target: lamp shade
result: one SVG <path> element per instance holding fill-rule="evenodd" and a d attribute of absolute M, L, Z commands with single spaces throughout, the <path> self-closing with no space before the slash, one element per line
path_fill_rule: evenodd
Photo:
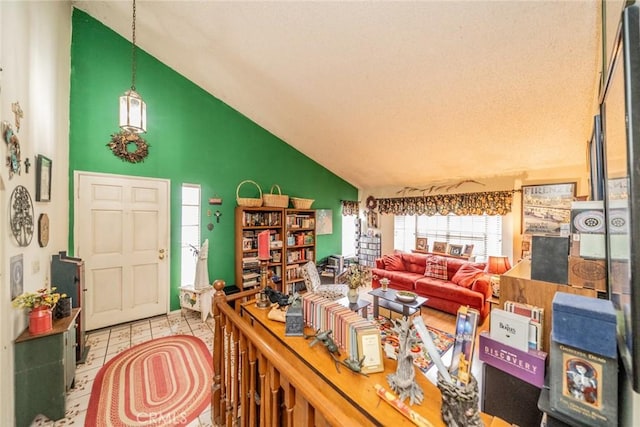
<path fill-rule="evenodd" d="M 495 274 L 500 275 L 508 271 L 511 267 L 509 260 L 507 256 L 489 256 L 487 264 L 487 272 L 491 274 Z"/>
<path fill-rule="evenodd" d="M 119 124 L 120 128 L 126 131 L 134 133 L 142 133 L 146 132 L 146 104 L 138 93 L 132 89 L 125 92 L 125 94 L 120 97 L 119 120 Z"/>

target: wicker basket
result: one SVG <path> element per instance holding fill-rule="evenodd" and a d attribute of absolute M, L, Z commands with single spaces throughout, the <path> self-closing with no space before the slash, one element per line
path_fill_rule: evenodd
<path fill-rule="evenodd" d="M 262 195 L 262 191 L 259 185 L 255 182 L 251 180 L 244 180 L 238 184 L 236 191 L 236 198 L 238 206 L 249 207 L 261 207 L 263 203 Z M 239 196 L 239 190 L 241 186 L 246 183 L 250 183 L 255 185 L 258 189 L 260 196 L 259 198 L 247 198 Z"/>
<path fill-rule="evenodd" d="M 307 199 L 303 198 L 291 197 L 291 200 L 293 205 L 295 209 L 310 209 L 314 201 L 314 199 Z"/>
<path fill-rule="evenodd" d="M 282 195 L 279 185 L 275 184 L 271 187 L 270 194 L 263 194 L 262 198 L 263 200 L 263 206 L 268 207 L 287 208 L 289 204 L 289 195 Z M 276 188 L 279 194 L 273 194 Z"/>

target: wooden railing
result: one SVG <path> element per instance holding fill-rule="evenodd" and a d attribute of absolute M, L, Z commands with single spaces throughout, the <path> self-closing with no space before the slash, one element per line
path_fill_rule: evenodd
<path fill-rule="evenodd" d="M 247 291 L 227 296 L 223 291 L 224 281 L 214 281 L 215 294 L 213 303 L 214 321 L 213 369 L 214 375 L 212 394 L 212 421 L 214 426 L 252 426 L 342 425 L 361 425 L 360 417 L 349 407 L 344 407 L 342 399 L 338 399 L 326 390 L 309 369 L 305 369 L 290 358 L 283 357 L 283 346 L 256 331 L 249 321 L 240 315 L 240 302 L 255 295 L 257 290 Z M 235 302 L 235 309 L 230 306 L 228 302 Z"/>
<path fill-rule="evenodd" d="M 350 372 L 343 367 L 341 371 L 324 349 L 300 337 L 285 336 L 285 324 L 268 320 L 267 311 L 256 307 L 252 301 L 258 290 L 247 291 L 227 296 L 223 291 L 225 283 L 221 280 L 214 282 L 215 293 L 213 305 L 214 321 L 212 409 L 212 422 L 214 426 L 315 426 L 411 426 L 412 422 L 384 402 L 376 395 L 375 384 L 386 385 L 386 375 L 396 369 L 395 361 L 384 358 L 385 370 L 367 377 Z M 434 427 L 445 426 L 441 414 L 442 399 L 439 389 L 420 374 L 415 380 L 423 390 L 425 398 L 415 410 Z M 494 427 L 508 426 L 506 422 L 481 413 L 484 425 Z"/>

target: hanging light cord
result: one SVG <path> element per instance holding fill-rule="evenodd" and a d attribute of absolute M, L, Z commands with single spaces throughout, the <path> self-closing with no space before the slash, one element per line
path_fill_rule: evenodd
<path fill-rule="evenodd" d="M 135 91 L 136 69 L 136 0 L 133 0 L 133 8 L 132 31 L 132 79 L 131 90 Z"/>

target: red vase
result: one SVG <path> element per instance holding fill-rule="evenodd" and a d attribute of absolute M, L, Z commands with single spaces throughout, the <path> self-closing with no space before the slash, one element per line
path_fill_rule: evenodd
<path fill-rule="evenodd" d="M 32 309 L 29 315 L 29 334 L 40 334 L 48 332 L 52 330 L 52 310 L 47 307 L 42 306 Z"/>

